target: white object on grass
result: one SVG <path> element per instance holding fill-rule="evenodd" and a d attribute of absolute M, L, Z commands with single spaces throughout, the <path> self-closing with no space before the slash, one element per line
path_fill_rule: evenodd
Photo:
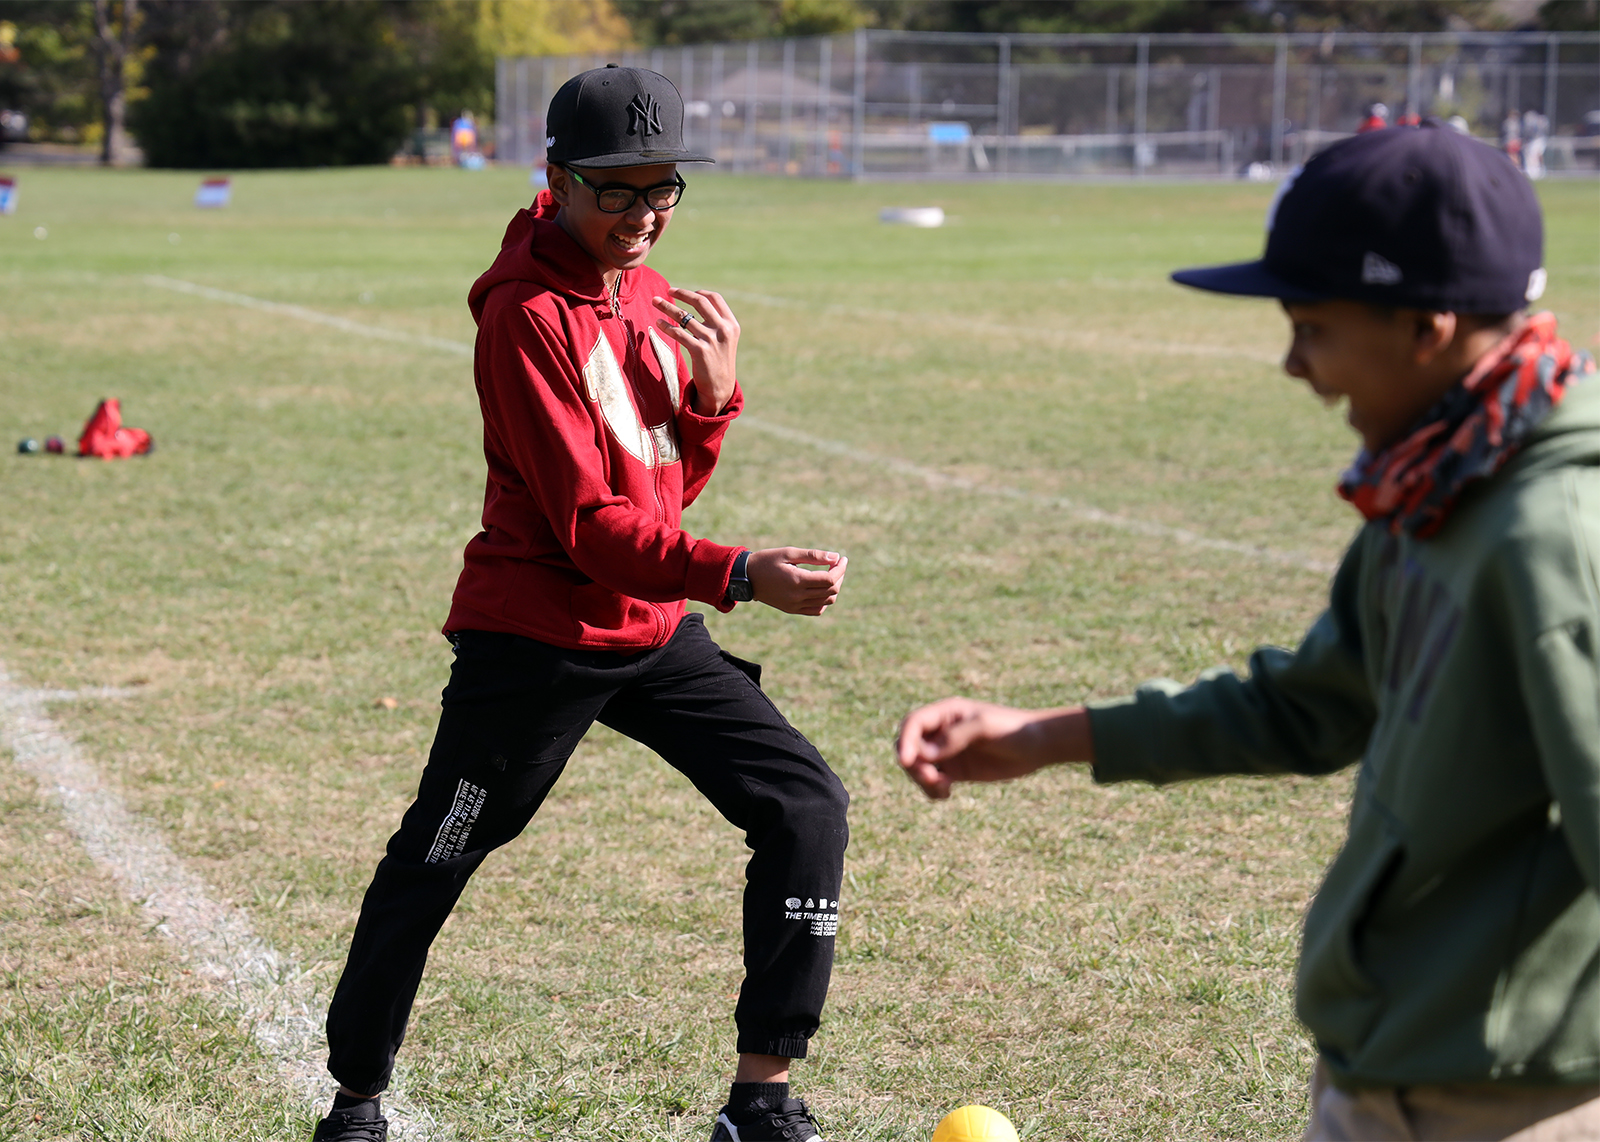
<path fill-rule="evenodd" d="M 879 220 L 885 223 L 907 225 L 920 228 L 936 228 L 942 226 L 945 220 L 944 211 L 939 207 L 918 207 L 914 208 L 885 208 L 880 211 Z"/>

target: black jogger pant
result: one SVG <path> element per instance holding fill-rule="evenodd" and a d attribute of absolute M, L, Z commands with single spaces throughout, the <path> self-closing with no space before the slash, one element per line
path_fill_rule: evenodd
<path fill-rule="evenodd" d="M 637 653 L 564 649 L 506 633 L 460 632 L 437 734 L 418 790 L 365 895 L 345 969 L 331 1003 L 327 1021 L 331 1074 L 351 1091 L 373 1095 L 386 1088 L 431 944 L 472 874 L 491 850 L 515 838 L 529 823 L 588 727 L 596 720 L 651 748 L 687 777 L 732 824 L 744 830 L 751 850 L 743 908 L 745 978 L 735 1012 L 738 1051 L 799 1058 L 818 1026 L 832 965 L 847 827 L 845 789 L 812 745 L 784 719 L 759 687 L 759 668 L 720 651 L 697 614 L 689 614 L 663 648 Z"/>

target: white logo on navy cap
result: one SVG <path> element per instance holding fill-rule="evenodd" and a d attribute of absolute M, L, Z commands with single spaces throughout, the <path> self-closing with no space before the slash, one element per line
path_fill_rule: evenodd
<path fill-rule="evenodd" d="M 1400 283 L 1404 278 L 1400 267 L 1374 252 L 1368 250 L 1363 259 L 1361 278 L 1362 284 L 1373 284 L 1392 285 Z"/>
<path fill-rule="evenodd" d="M 1540 298 L 1544 292 L 1547 284 L 1547 270 L 1541 266 L 1530 273 L 1525 295 L 1526 300 L 1531 302 Z"/>

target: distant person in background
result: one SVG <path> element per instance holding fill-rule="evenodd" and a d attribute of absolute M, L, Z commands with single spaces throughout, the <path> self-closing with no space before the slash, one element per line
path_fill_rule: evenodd
<path fill-rule="evenodd" d="M 1523 142 L 1522 157 L 1523 169 L 1529 179 L 1542 179 L 1546 172 L 1544 160 L 1549 130 L 1549 119 L 1540 112 L 1530 109 L 1522 114 L 1522 138 Z"/>
<path fill-rule="evenodd" d="M 1415 127 L 1420 126 L 1422 120 L 1420 115 L 1412 108 L 1408 107 L 1408 109 L 1397 118 L 1395 125 L 1405 127 Z"/>
<path fill-rule="evenodd" d="M 478 153 L 478 134 L 475 120 L 470 111 L 463 110 L 451 126 L 451 144 L 453 161 L 458 165 L 464 165 L 467 156 Z"/>
<path fill-rule="evenodd" d="M 1389 112 L 1385 104 L 1378 102 L 1370 105 L 1367 110 L 1366 115 L 1357 128 L 1357 133 L 1363 133 L 1383 129 L 1389 126 L 1388 118 Z"/>
<path fill-rule="evenodd" d="M 1516 109 L 1510 109 L 1500 125 L 1500 149 L 1520 168 L 1522 164 L 1521 117 Z"/>
<path fill-rule="evenodd" d="M 1472 134 L 1470 125 L 1467 119 L 1458 113 L 1449 117 L 1446 123 L 1449 128 L 1462 135 L 1469 136 Z"/>

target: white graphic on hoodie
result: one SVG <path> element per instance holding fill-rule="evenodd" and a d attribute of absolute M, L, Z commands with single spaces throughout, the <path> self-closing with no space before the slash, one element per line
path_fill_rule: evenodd
<path fill-rule="evenodd" d="M 674 424 L 670 421 L 646 429 L 642 424 L 633 403 L 624 377 L 607 337 L 602 331 L 583 369 L 587 398 L 597 402 L 604 420 L 612 435 L 625 450 L 648 469 L 679 462 L 679 449 Z M 676 360 L 674 355 L 668 385 L 675 409 L 677 404 Z M 659 359 L 663 359 L 663 373 L 667 371 L 661 348 L 654 345 Z"/>

